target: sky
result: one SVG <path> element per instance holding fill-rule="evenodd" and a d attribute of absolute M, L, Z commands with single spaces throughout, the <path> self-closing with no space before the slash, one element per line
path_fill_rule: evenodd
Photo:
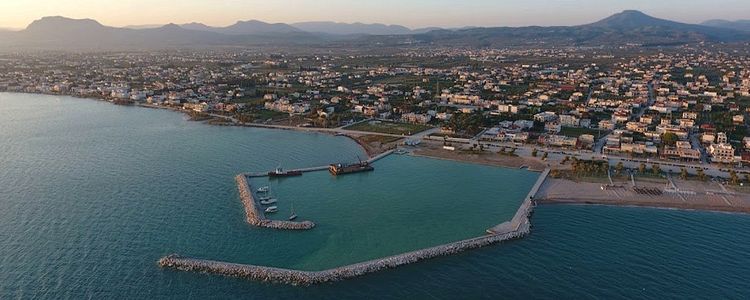
<path fill-rule="evenodd" d="M 44 16 L 63 16 L 73 18 L 90 18 L 111 26 L 200 22 L 215 26 L 226 26 L 241 20 L 255 19 L 268 22 L 329 21 L 398 24 L 413 28 L 436 26 L 443 27 L 485 26 L 574 25 L 589 23 L 626 9 L 636 9 L 656 17 L 691 23 L 697 23 L 711 19 L 750 19 L 750 1 L 745 0 L 519 0 L 0 0 L 0 28 L 24 28 L 31 22 Z"/>

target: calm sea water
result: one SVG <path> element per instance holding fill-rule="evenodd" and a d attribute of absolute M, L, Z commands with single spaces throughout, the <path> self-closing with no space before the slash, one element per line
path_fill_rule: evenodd
<path fill-rule="evenodd" d="M 533 233 L 524 239 L 333 284 L 310 287 L 293 287 L 160 269 L 154 263 L 159 257 L 174 252 L 197 257 L 314 269 L 330 266 L 333 256 L 342 261 L 356 261 L 391 253 L 403 248 L 419 247 L 474 235 L 493 223 L 492 214 L 504 217 L 516 194 L 530 186 L 535 175 L 523 172 L 395 156 L 378 163 L 376 172 L 333 179 L 325 173 L 306 174 L 302 177 L 273 183 L 284 215 L 292 200 L 301 218 L 316 220 L 322 225 L 311 232 L 285 233 L 248 228 L 232 177 L 238 172 L 270 169 L 280 164 L 287 168 L 313 166 L 364 156 L 356 144 L 345 138 L 285 131 L 216 127 L 185 121 L 182 115 L 172 112 L 117 106 L 88 100 L 36 95 L 0 94 L 0 298 L 123 298 L 134 299 L 165 298 L 194 299 L 217 298 L 395 298 L 653 298 L 747 298 L 750 293 L 750 217 L 746 215 L 594 206 L 542 206 L 535 212 Z M 408 166 L 442 171 L 429 176 L 405 172 L 396 183 L 388 173 L 403 170 Z M 465 218 L 431 220 L 434 231 L 423 230 L 430 218 L 418 214 L 422 207 L 447 219 L 456 214 Z M 465 189 L 475 183 L 462 181 L 478 173 L 492 178 L 475 189 Z M 382 185 L 398 184 L 414 196 L 402 201 L 395 190 L 382 189 Z M 483 192 L 498 203 L 474 203 Z M 431 203 L 431 192 L 445 196 Z M 373 199 L 382 201 L 381 205 L 366 207 Z M 486 206 L 486 212 L 468 208 Z M 367 194 L 356 191 L 371 186 Z M 386 243 L 390 233 L 396 242 Z"/>

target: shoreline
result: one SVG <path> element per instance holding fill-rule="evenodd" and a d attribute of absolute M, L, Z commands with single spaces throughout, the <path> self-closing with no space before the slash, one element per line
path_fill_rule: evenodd
<path fill-rule="evenodd" d="M 624 207 L 672 210 L 722 213 L 726 213 L 750 215 L 750 208 L 746 207 L 740 207 L 736 208 L 717 206 L 689 205 L 689 204 L 681 205 L 677 203 L 665 203 L 653 204 L 631 201 L 620 201 L 616 202 L 599 200 L 600 199 L 565 199 L 560 198 L 556 199 L 538 199 L 537 203 L 544 205 L 570 205 L 593 206 Z"/>
<path fill-rule="evenodd" d="M 432 148 L 426 145 L 424 146 L 418 146 L 410 155 L 417 157 L 423 157 L 458 162 L 481 165 L 513 169 L 519 169 L 525 165 L 529 171 L 536 172 L 543 172 L 548 166 L 531 159 L 519 156 L 504 156 L 494 153 L 464 153 Z"/>
<path fill-rule="evenodd" d="M 550 178 L 541 189 L 536 200 L 542 204 L 572 204 L 656 208 L 699 211 L 724 212 L 750 214 L 750 194 L 735 191 L 715 182 L 706 182 L 688 181 L 670 178 L 663 182 L 636 178 L 631 182 L 616 181 L 614 185 L 585 181 L 579 182 L 557 178 Z"/>

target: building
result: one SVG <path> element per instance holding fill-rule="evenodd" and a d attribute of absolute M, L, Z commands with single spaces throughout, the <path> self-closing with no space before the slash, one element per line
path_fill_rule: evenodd
<path fill-rule="evenodd" d="M 712 158 L 712 162 L 723 163 L 735 163 L 735 150 L 733 146 L 729 144 L 723 143 L 718 144 L 713 144 L 709 146 L 709 152 Z"/>

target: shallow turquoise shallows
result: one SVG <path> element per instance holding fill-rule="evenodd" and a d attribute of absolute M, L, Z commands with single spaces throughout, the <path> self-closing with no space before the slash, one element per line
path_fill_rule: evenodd
<path fill-rule="evenodd" d="M 155 261 L 165 254 L 178 253 L 196 257 L 315 270 L 474 236 L 509 217 L 536 177 L 535 173 L 395 155 L 375 164 L 376 172 L 334 178 L 324 171 L 270 183 L 281 208 L 276 218 L 287 218 L 292 202 L 301 219 L 315 220 L 320 226 L 309 232 L 280 232 L 247 226 L 232 176 L 240 172 L 315 166 L 364 156 L 360 148 L 347 138 L 287 131 L 212 126 L 186 121 L 182 114 L 65 97 L 0 93 L 0 299 L 29 298 L 208 299 L 372 298 L 376 299 L 619 298 L 746 298 L 750 293 L 750 219 L 748 215 L 596 206 L 540 206 L 534 215 L 532 234 L 524 239 L 390 270 L 347 281 L 311 287 L 297 287 L 250 282 L 246 280 L 160 269 Z"/>
<path fill-rule="evenodd" d="M 273 219 L 287 219 L 291 213 L 292 207 L 301 220 L 312 220 L 318 224 L 313 231 L 301 233 L 276 232 L 275 240 L 285 240 L 290 249 L 262 251 L 250 261 L 298 269 L 319 270 L 363 261 L 484 235 L 487 229 L 512 218 L 539 174 L 522 170 L 505 169 L 418 157 L 393 155 L 374 163 L 375 171 L 334 177 L 326 171 L 307 173 L 300 177 L 278 179 L 255 178 L 250 182 L 255 187 L 270 186 L 270 195 L 278 199 L 279 213 L 268 216 Z"/>

